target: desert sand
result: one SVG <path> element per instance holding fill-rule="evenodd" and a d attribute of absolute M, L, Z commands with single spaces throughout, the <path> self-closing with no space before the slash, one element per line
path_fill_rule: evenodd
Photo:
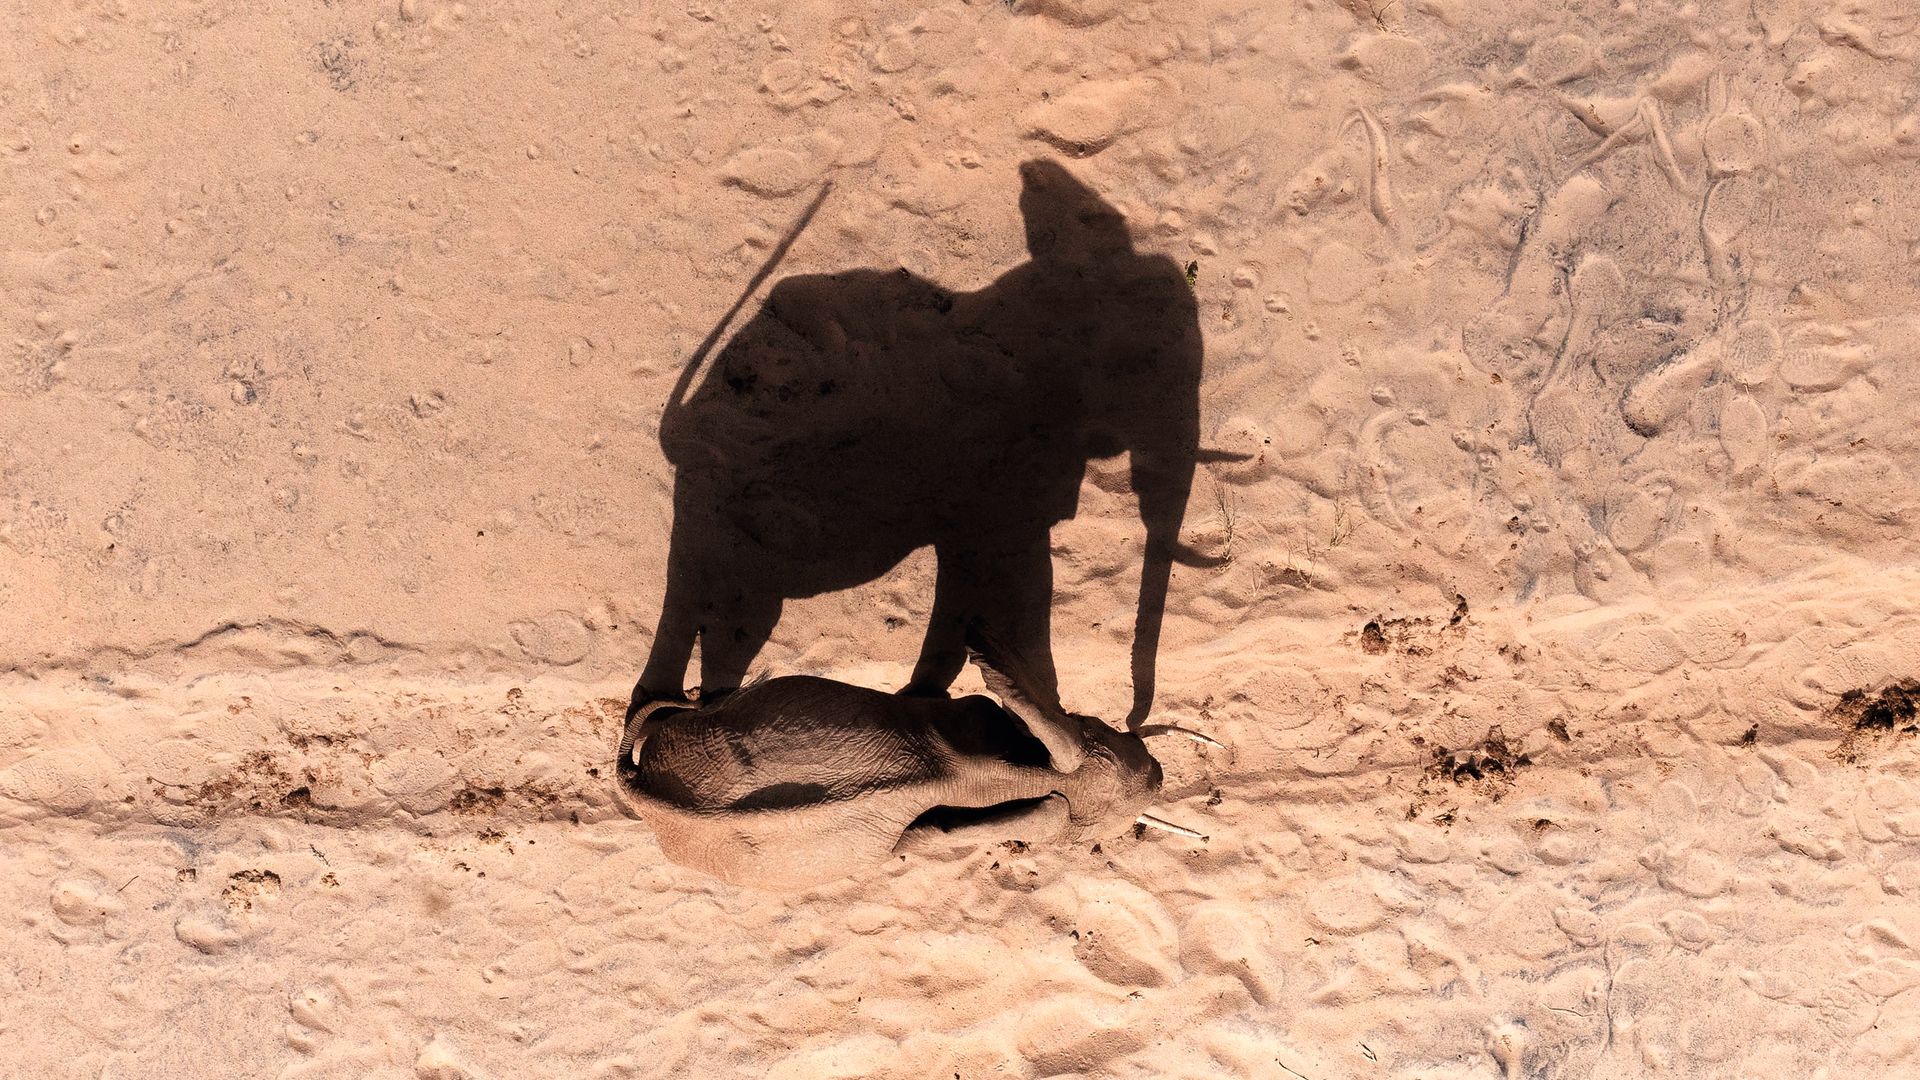
<path fill-rule="evenodd" d="M 294 1077 L 1271 1078 L 1902 1077 L 1920 1072 L 1920 544 L 1917 18 L 1901 0 L 1248 0 L 601 5 L 24 2 L 0 15 L 0 1076 L 30 1078 Z M 1156 739 L 1167 782 L 1153 813 L 1200 831 L 918 857 L 798 894 L 738 890 L 672 864 L 611 798 L 613 742 L 663 609 L 675 487 L 660 420 L 684 364 L 827 180 L 834 189 L 773 276 L 899 271 L 962 295 L 987 289 L 1029 260 L 1019 196 L 1027 161 L 1054 161 L 1122 216 L 1133 251 L 1189 267 L 1205 363 L 1195 391 L 1201 444 L 1236 455 L 1196 470 L 1179 539 L 1218 564 L 1171 568 L 1151 719 L 1204 731 L 1224 746 Z M 1117 721 L 1128 713 L 1144 536 L 1127 454 L 1096 459 L 1049 536 L 1052 655 L 1066 706 Z M 933 613 L 935 554 L 922 544 L 882 573 L 787 601 L 750 671 L 904 686 Z"/>

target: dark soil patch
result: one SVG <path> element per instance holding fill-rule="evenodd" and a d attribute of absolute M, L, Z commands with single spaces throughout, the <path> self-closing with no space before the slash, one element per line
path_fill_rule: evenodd
<path fill-rule="evenodd" d="M 1422 778 L 1421 786 L 1423 795 L 1434 785 L 1444 782 L 1469 789 L 1491 801 L 1498 801 L 1511 789 L 1520 770 L 1532 764 L 1530 757 L 1510 747 L 1501 730 L 1496 727 L 1489 731 L 1487 738 L 1479 747 L 1458 751 L 1436 746 Z"/>
<path fill-rule="evenodd" d="M 1907 678 L 1871 692 L 1859 689 L 1845 692 L 1829 712 L 1829 718 L 1842 730 L 1841 741 L 1831 754 L 1834 759 L 1850 764 L 1857 763 L 1885 748 L 1893 739 L 1920 734 L 1920 680 Z"/>
<path fill-rule="evenodd" d="M 1359 631 L 1358 643 L 1362 651 L 1370 655 L 1400 653 L 1410 656 L 1427 656 L 1433 653 L 1433 646 L 1440 643 L 1441 633 L 1450 629 L 1463 634 L 1469 619 L 1469 606 L 1464 596 L 1456 593 L 1454 608 L 1443 623 L 1429 617 L 1378 617 L 1367 622 Z"/>
<path fill-rule="evenodd" d="M 257 812 L 269 812 L 281 805 L 284 795 L 298 786 L 299 781 L 282 766 L 273 754 L 265 751 L 253 751 L 244 756 L 236 767 L 226 775 L 189 788 L 165 784 L 148 777 L 156 795 L 170 802 L 198 807 L 212 813 L 229 812 L 235 809 L 250 809 Z"/>
<path fill-rule="evenodd" d="M 278 874 L 270 870 L 245 870 L 230 875 L 229 884 L 222 890 L 222 898 L 232 910 L 251 910 L 255 901 L 277 896 L 281 888 L 281 879 Z"/>
<path fill-rule="evenodd" d="M 471 814 L 482 814 L 496 812 L 506 799 L 506 789 L 499 787 L 479 787 L 470 785 L 455 793 L 449 801 L 449 807 L 454 813 Z"/>

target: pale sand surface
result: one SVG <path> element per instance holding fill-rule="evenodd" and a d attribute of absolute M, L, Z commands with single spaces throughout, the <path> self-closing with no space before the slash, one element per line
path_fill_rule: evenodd
<path fill-rule="evenodd" d="M 1565 1077 L 1900 1077 L 1920 1070 L 1920 778 L 1912 735 L 1851 731 L 1868 695 L 1920 676 L 1920 402 L 1915 269 L 1920 21 L 1901 0 L 1304 2 L 588 5 L 28 3 L 0 12 L 0 1075 L 26 1077 Z M 1200 431 L 1209 446 L 1256 455 L 1198 476 L 1183 537 L 1228 565 L 1174 571 L 1155 718 L 1210 732 L 1231 752 L 1165 739 L 1162 815 L 1209 833 L 921 859 L 794 897 L 738 891 L 665 863 L 648 829 L 613 812 L 608 773 L 619 716 L 661 603 L 672 478 L 657 443 L 660 409 L 684 361 L 826 177 L 838 185 L 779 273 L 896 267 L 974 290 L 1024 260 L 1017 164 L 1055 156 L 1127 215 L 1138 249 L 1195 263 L 1207 363 Z M 1096 465 L 1054 544 L 1056 657 L 1069 707 L 1122 715 L 1141 534 L 1123 460 Z M 791 604 L 756 666 L 894 688 L 907 678 L 933 589 L 924 550 L 872 584 Z"/>

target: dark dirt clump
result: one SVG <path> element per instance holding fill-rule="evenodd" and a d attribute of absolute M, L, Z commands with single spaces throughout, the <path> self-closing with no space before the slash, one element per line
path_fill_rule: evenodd
<path fill-rule="evenodd" d="M 229 884 L 222 890 L 222 898 L 232 910 L 251 910 L 256 901 L 277 896 L 281 889 L 281 878 L 275 871 L 248 869 L 229 875 Z"/>
<path fill-rule="evenodd" d="M 1841 740 L 1830 756 L 1851 765 L 1883 748 L 1894 737 L 1911 736 L 1920 731 L 1920 680 L 1907 678 L 1871 692 L 1859 689 L 1845 692 L 1827 714 L 1841 730 Z"/>
<path fill-rule="evenodd" d="M 1449 782 L 1455 786 L 1471 788 L 1491 801 L 1499 801 L 1514 784 L 1518 771 L 1532 763 L 1528 755 L 1517 752 L 1509 745 L 1502 731 L 1497 727 L 1490 730 L 1484 742 L 1477 748 L 1457 751 L 1442 747 L 1435 747 L 1422 779 L 1423 790 L 1434 782 Z"/>
<path fill-rule="evenodd" d="M 1369 620 L 1358 633 L 1358 643 L 1362 651 L 1370 655 L 1397 653 L 1418 657 L 1433 655 L 1435 645 L 1441 644 L 1444 633 L 1450 630 L 1457 636 L 1466 632 L 1470 608 L 1464 595 L 1456 594 L 1454 607 L 1442 624 L 1430 617 L 1379 617 Z"/>
<path fill-rule="evenodd" d="M 494 812 L 505 802 L 507 792 L 502 787 L 481 787 L 469 785 L 453 795 L 449 802 L 449 807 L 454 813 L 469 814 L 482 814 Z"/>

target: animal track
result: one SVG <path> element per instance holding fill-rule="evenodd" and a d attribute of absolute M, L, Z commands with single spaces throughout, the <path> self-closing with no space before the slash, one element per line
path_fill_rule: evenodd
<path fill-rule="evenodd" d="M 1429 760 L 1422 773 L 1415 802 L 1408 809 L 1407 818 L 1412 821 L 1421 813 L 1427 800 L 1449 785 L 1456 789 L 1463 789 L 1489 802 L 1499 802 L 1513 789 L 1520 771 L 1534 764 L 1530 756 L 1512 748 L 1500 727 L 1490 729 L 1483 743 L 1470 749 L 1456 750 L 1434 745 L 1428 749 Z M 1451 823 L 1453 810 L 1442 813 L 1443 824 Z M 1415 745 L 1423 745 L 1426 740 L 1416 735 Z"/>
<path fill-rule="evenodd" d="M 278 897 L 281 891 L 281 878 L 275 871 L 250 869 L 230 874 L 228 885 L 222 890 L 221 899 L 231 911 L 252 911 L 256 903 Z"/>
<path fill-rule="evenodd" d="M 1380 655 L 1393 652 L 1415 657 L 1431 655 L 1434 647 L 1448 631 L 1462 632 L 1470 610 L 1464 595 L 1456 595 L 1455 608 L 1443 624 L 1430 617 L 1410 617 L 1376 618 L 1366 623 L 1358 633 L 1358 642 L 1362 651 L 1370 655 Z"/>

